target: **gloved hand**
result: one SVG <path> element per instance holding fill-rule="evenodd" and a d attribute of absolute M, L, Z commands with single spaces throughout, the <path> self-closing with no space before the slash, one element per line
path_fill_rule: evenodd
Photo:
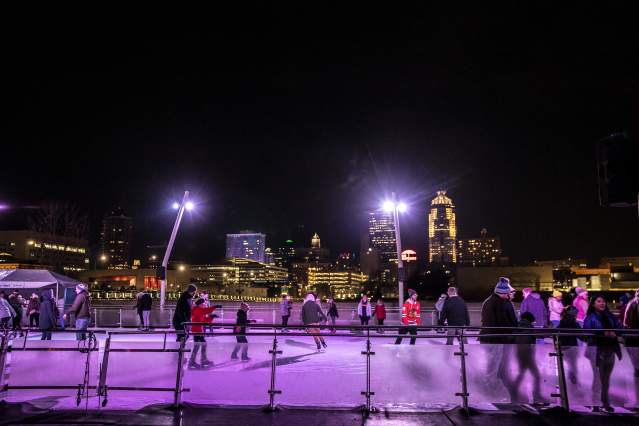
<path fill-rule="evenodd" d="M 218 315 L 214 314 L 211 314 L 211 318 L 218 318 Z"/>
<path fill-rule="evenodd" d="M 220 309 L 224 307 L 223 306 L 219 304 L 218 305 L 214 305 L 214 306 L 216 309 Z"/>

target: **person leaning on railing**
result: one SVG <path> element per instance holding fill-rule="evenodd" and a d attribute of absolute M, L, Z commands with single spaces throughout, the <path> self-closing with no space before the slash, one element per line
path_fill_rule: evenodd
<path fill-rule="evenodd" d="M 607 412 L 614 412 L 609 400 L 609 394 L 610 378 L 615 365 L 615 356 L 621 360 L 621 350 L 617 336 L 614 331 L 601 331 L 592 336 L 587 338 L 588 344 L 586 351 L 586 356 L 590 361 L 593 372 L 592 394 L 593 402 L 593 411 L 599 411 L 599 407 L 595 404 L 599 395 L 602 405 L 602 409 Z M 621 325 L 608 308 L 606 301 L 603 296 L 597 296 L 592 298 L 589 305 L 584 323 L 584 329 L 604 330 L 607 329 L 620 329 Z"/>
<path fill-rule="evenodd" d="M 42 302 L 40 305 L 39 314 L 39 328 L 41 329 L 42 335 L 41 340 L 51 340 L 52 336 L 52 331 L 56 328 L 58 321 L 58 313 L 53 294 L 53 290 L 47 289 L 42 292 Z"/>

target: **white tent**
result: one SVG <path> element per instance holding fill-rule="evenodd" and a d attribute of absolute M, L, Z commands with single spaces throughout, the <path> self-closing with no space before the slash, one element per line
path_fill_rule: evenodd
<path fill-rule="evenodd" d="M 71 278 L 48 270 L 40 269 L 13 269 L 11 270 L 0 270 L 0 289 L 44 289 L 48 288 L 55 289 L 56 299 L 59 298 L 60 289 L 71 288 L 75 286 L 81 282 Z"/>

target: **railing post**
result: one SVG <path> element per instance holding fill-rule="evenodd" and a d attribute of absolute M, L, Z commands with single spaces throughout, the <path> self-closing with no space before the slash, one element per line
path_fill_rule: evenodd
<path fill-rule="evenodd" d="M 559 389 L 559 394 L 555 393 L 551 394 L 552 397 L 559 397 L 561 400 L 561 405 L 564 410 L 570 411 L 569 401 L 568 397 L 563 360 L 563 354 L 558 334 L 553 334 L 553 340 L 555 352 L 548 355 L 556 357 Z"/>
<path fill-rule="evenodd" d="M 459 352 L 454 353 L 455 356 L 460 356 L 460 362 L 461 382 L 462 388 L 461 392 L 454 394 L 462 398 L 462 409 L 465 411 L 466 415 L 469 415 L 469 410 L 468 399 L 469 395 L 468 390 L 467 376 L 466 365 L 466 359 L 467 354 L 465 351 L 464 333 L 464 329 L 460 329 L 460 333 L 458 335 L 456 332 L 459 342 Z"/>
<path fill-rule="evenodd" d="M 109 357 L 111 337 L 111 333 L 107 333 L 107 337 L 105 341 L 103 357 L 102 360 L 103 360 L 100 366 L 100 373 L 98 386 L 97 393 L 99 397 L 102 397 L 102 401 L 101 406 L 104 407 L 108 404 L 106 380 L 108 368 Z"/>
<path fill-rule="evenodd" d="M 97 308 L 94 308 L 94 323 L 96 328 L 99 327 L 98 322 Z"/>
<path fill-rule="evenodd" d="M 367 326 L 367 330 L 366 351 L 362 351 L 361 354 L 366 356 L 366 390 L 360 393 L 365 396 L 366 400 L 365 408 L 364 409 L 367 413 L 374 412 L 375 410 L 371 403 L 371 396 L 376 393 L 371 391 L 370 381 L 371 375 L 371 355 L 375 355 L 375 352 L 371 351 L 370 331 L 370 327 Z"/>
<path fill-rule="evenodd" d="M 119 308 L 119 328 L 122 328 L 123 324 L 122 323 L 122 310 L 123 309 Z"/>
<path fill-rule="evenodd" d="M 2 336 L 0 342 L 0 396 L 3 392 L 5 387 L 5 371 L 7 355 L 8 351 L 9 335 L 9 330 L 1 330 Z"/>
<path fill-rule="evenodd" d="M 179 408 L 181 405 L 182 388 L 184 356 L 186 341 L 188 339 L 184 336 L 180 341 L 180 345 L 178 354 L 178 358 L 176 376 L 176 383 L 174 393 L 174 408 Z"/>
<path fill-rule="evenodd" d="M 277 360 L 277 355 L 282 353 L 282 351 L 277 349 L 278 345 L 277 336 L 277 330 L 275 327 L 274 332 L 273 345 L 271 350 L 269 350 L 269 354 L 271 354 L 271 372 L 269 394 L 269 404 L 266 410 L 269 411 L 276 411 L 275 400 L 275 395 L 283 392 L 280 390 L 275 390 L 275 383 Z"/>

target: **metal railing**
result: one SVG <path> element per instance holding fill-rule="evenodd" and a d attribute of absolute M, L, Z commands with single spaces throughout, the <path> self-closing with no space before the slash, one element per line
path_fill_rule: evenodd
<path fill-rule="evenodd" d="M 15 345 L 19 340 L 15 331 L 5 330 L 0 332 L 0 365 L 3 373 L 0 380 L 0 391 L 39 389 L 76 389 L 77 406 L 84 397 L 88 406 L 89 390 L 95 390 L 103 408 L 108 404 L 108 391 L 169 392 L 173 394 L 173 405 L 177 407 L 182 403 L 182 393 L 191 390 L 183 387 L 185 354 L 191 351 L 186 347 L 189 336 L 237 336 L 232 332 L 236 324 L 185 323 L 185 332 L 177 334 L 178 348 L 167 347 L 167 337 L 176 333 L 172 331 L 158 331 L 154 332 L 87 330 L 88 338 L 77 343 L 77 347 L 29 347 L 27 343 L 29 333 L 35 333 L 35 329 L 26 329 L 22 345 Z M 380 339 L 411 338 L 418 339 L 439 339 L 452 337 L 458 343 L 458 349 L 452 354 L 459 359 L 459 391 L 454 394 L 460 398 L 460 406 L 468 414 L 470 409 L 470 397 L 467 366 L 467 338 L 496 338 L 531 337 L 552 339 L 553 351 L 548 354 L 556 359 L 556 392 L 549 395 L 559 400 L 559 406 L 566 411 L 570 411 L 570 404 L 561 338 L 569 337 L 586 338 L 600 336 L 602 332 L 611 331 L 619 337 L 639 337 L 637 330 L 529 329 L 498 327 L 485 328 L 476 327 L 421 326 L 413 328 L 417 334 L 409 336 L 399 333 L 403 326 L 331 326 L 321 325 L 319 330 L 354 331 L 364 338 L 364 345 L 360 353 L 365 356 L 365 377 L 362 408 L 367 411 L 376 411 L 372 398 L 376 393 L 371 384 L 371 359 L 375 356 L 374 341 Z M 83 383 L 53 386 L 41 383 L 17 386 L 11 385 L 9 375 L 5 374 L 7 355 L 14 351 L 77 351 L 86 355 Z M 175 385 L 170 387 L 146 386 L 110 386 L 108 373 L 110 355 L 119 352 L 144 353 L 168 353 L 177 354 L 175 369 Z M 277 398 L 283 391 L 276 388 L 279 357 L 282 353 L 279 340 L 283 335 L 305 337 L 317 335 L 306 331 L 305 325 L 290 325 L 286 334 L 279 324 L 250 324 L 245 336 L 273 338 L 269 348 L 270 370 L 267 410 L 277 409 Z M 163 339 L 162 348 L 140 348 L 133 345 L 129 348 L 112 348 L 113 337 L 161 335 Z M 92 385 L 89 370 L 91 354 L 100 353 L 97 385 Z M 190 332 L 193 326 L 205 326 L 205 332 L 199 333 Z M 454 335 L 436 333 L 437 329 L 454 330 Z M 429 346 L 417 345 L 414 351 L 429 351 Z M 55 333 L 77 333 L 73 328 Z M 98 344 L 97 336 L 104 339 Z M 320 331 L 319 335 L 330 336 Z M 374 333 L 382 329 L 383 334 Z"/>

